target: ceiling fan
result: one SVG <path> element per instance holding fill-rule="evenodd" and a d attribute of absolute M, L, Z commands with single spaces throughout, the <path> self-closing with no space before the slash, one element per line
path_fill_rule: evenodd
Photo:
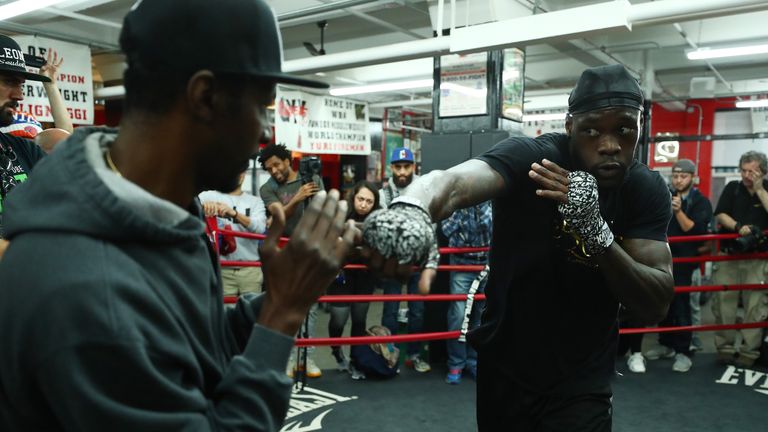
<path fill-rule="evenodd" d="M 320 49 L 318 50 L 312 43 L 308 42 L 303 42 L 304 47 L 306 48 L 309 53 L 313 56 L 325 55 L 327 53 L 324 49 L 324 31 L 328 24 L 327 21 L 324 20 L 317 23 L 317 25 L 320 29 Z"/>

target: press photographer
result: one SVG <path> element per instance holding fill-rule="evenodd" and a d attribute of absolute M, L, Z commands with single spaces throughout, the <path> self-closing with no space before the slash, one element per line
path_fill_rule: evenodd
<path fill-rule="evenodd" d="M 283 235 L 290 236 L 297 225 L 305 209 L 305 203 L 309 205 L 309 199 L 324 187 L 320 174 L 321 168 L 320 160 L 316 157 L 305 157 L 300 160 L 298 173 L 292 169 L 291 160 L 291 153 L 283 144 L 266 145 L 261 151 L 258 160 L 271 177 L 260 189 L 260 195 L 270 213 L 274 214 L 276 206 L 282 206 L 286 219 L 286 223 Z M 301 364 L 307 377 L 314 378 L 321 376 L 321 371 L 317 366 L 313 358 L 315 347 L 308 347 L 306 351 L 306 357 L 301 356 Z M 302 326 L 302 337 L 314 337 L 314 333 L 317 311 L 317 303 L 310 308 L 306 322 Z M 297 369 L 296 355 L 292 354 L 286 371 L 289 376 L 293 376 Z"/>
<path fill-rule="evenodd" d="M 725 254 L 749 253 L 765 250 L 765 241 L 762 233 L 768 226 L 768 183 L 764 178 L 768 170 L 768 160 L 763 152 L 749 151 L 741 156 L 739 163 L 741 180 L 728 183 L 724 189 L 714 213 L 722 233 L 737 233 L 741 236 L 734 240 L 720 243 Z M 717 324 L 734 324 L 740 295 L 745 309 L 744 323 L 764 321 L 768 316 L 768 294 L 764 291 L 748 291 L 730 290 L 717 293 L 713 300 L 712 308 Z M 737 330 L 717 331 L 715 338 L 719 361 L 724 364 L 733 364 L 743 367 L 751 367 L 760 354 L 760 347 L 763 333 L 763 329 L 743 329 Z M 715 285 L 750 284 L 762 283 L 766 278 L 765 263 L 761 260 L 720 261 L 714 266 L 713 281 Z M 738 352 L 735 346 L 736 331 L 741 332 L 743 338 Z"/>

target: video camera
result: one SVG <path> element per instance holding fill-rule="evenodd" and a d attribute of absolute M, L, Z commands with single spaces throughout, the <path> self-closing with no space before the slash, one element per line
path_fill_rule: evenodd
<path fill-rule="evenodd" d="M 301 179 L 302 184 L 310 183 L 314 181 L 315 175 L 319 177 L 322 171 L 322 167 L 321 160 L 316 156 L 305 156 L 300 159 L 299 164 L 299 175 Z"/>
<path fill-rule="evenodd" d="M 739 253 L 759 252 L 768 251 L 768 238 L 757 225 L 749 225 L 750 230 L 750 234 L 736 238 L 732 245 L 733 251 Z"/>

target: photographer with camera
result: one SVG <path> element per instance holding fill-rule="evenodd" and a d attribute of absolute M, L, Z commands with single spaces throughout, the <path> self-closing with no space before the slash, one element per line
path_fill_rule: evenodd
<path fill-rule="evenodd" d="M 260 189 L 260 194 L 268 210 L 275 204 L 281 204 L 286 216 L 285 236 L 290 236 L 301 217 L 304 211 L 305 203 L 320 190 L 324 190 L 323 182 L 319 175 L 320 171 L 320 159 L 314 158 L 310 163 L 304 162 L 300 165 L 315 171 L 308 172 L 294 171 L 291 165 L 291 153 L 283 144 L 273 144 L 262 149 L 259 156 L 259 161 L 264 169 L 272 176 Z"/>
<path fill-rule="evenodd" d="M 291 236 L 311 198 L 318 192 L 325 189 L 320 175 L 321 167 L 319 158 L 302 158 L 299 171 L 294 171 L 291 164 L 291 153 L 283 144 L 273 144 L 265 147 L 261 150 L 258 159 L 264 169 L 269 173 L 271 178 L 260 188 L 260 195 L 271 215 L 276 213 L 275 206 L 281 207 L 286 219 L 283 235 Z M 314 332 L 317 316 L 317 303 L 311 306 L 306 319 L 301 328 L 302 337 L 314 338 Z M 306 376 L 312 378 L 320 377 L 322 373 L 313 358 L 315 347 L 311 346 L 306 349 Z M 298 367 L 294 349 L 285 372 L 292 378 Z"/>
<path fill-rule="evenodd" d="M 750 151 L 742 155 L 739 162 L 740 172 L 742 180 L 728 183 L 724 189 L 715 210 L 715 216 L 722 233 L 737 233 L 741 236 L 735 240 L 720 242 L 724 254 L 752 253 L 766 250 L 767 245 L 762 231 L 768 228 L 768 183 L 764 178 L 768 170 L 768 161 L 764 152 Z M 764 291 L 732 291 L 717 292 L 713 299 L 712 309 L 717 324 L 735 324 L 740 294 L 745 308 L 744 323 L 759 322 L 768 318 L 768 293 Z M 759 350 L 762 339 L 763 330 L 754 329 L 716 331 L 715 342 L 718 353 L 718 361 L 725 364 L 735 364 L 741 367 L 751 367 L 760 354 Z M 761 260 L 720 261 L 714 266 L 713 281 L 715 285 L 746 284 L 762 283 L 766 277 L 765 262 Z M 738 352 L 734 343 L 737 330 L 742 334 L 742 342 Z"/>

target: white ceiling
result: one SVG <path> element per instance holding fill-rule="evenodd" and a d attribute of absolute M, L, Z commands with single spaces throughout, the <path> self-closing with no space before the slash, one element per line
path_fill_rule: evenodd
<path fill-rule="evenodd" d="M 692 78 L 720 76 L 716 89 L 717 96 L 739 93 L 768 93 L 768 54 L 710 61 L 715 72 L 703 61 L 689 61 L 684 53 L 692 48 L 673 23 L 668 20 L 658 24 L 634 25 L 631 31 L 606 31 L 584 37 L 552 37 L 545 43 L 534 43 L 520 47 L 526 50 L 526 100 L 545 94 L 564 94 L 573 84 L 586 66 L 622 62 L 643 80 L 653 77 L 654 99 L 688 98 Z M 431 39 L 436 25 L 438 0 L 267 0 L 278 16 L 283 38 L 285 60 L 290 62 L 312 57 L 302 43 L 309 42 L 320 48 L 320 33 L 317 21 L 328 20 L 324 47 L 329 56 L 360 49 L 381 47 L 384 52 L 389 45 Z M 0 33 L 31 33 L 91 44 L 94 54 L 94 64 L 108 84 L 118 80 L 122 69 L 117 46 L 120 23 L 134 0 L 68 0 L 56 7 L 37 11 L 0 23 Z M 677 22 L 690 41 L 703 47 L 768 43 L 768 1 L 750 7 L 748 12 L 719 11 L 715 17 L 683 17 Z M 586 5 L 606 4 L 606 0 L 457 0 L 456 27 L 532 15 L 543 14 Z M 333 86 L 428 78 L 432 77 L 433 65 L 431 57 L 401 62 L 325 71 L 322 78 Z M 367 95 L 359 97 L 373 103 L 402 100 L 430 98 L 430 91 L 402 91 Z M 450 0 L 445 0 L 444 28 L 450 28 Z M 682 0 L 658 0 L 655 4 L 679 4 Z M 632 6 L 650 2 L 646 0 L 629 0 Z M 603 17 L 598 15 L 593 19 L 599 23 Z M 705 2 L 711 0 L 683 0 Z"/>

